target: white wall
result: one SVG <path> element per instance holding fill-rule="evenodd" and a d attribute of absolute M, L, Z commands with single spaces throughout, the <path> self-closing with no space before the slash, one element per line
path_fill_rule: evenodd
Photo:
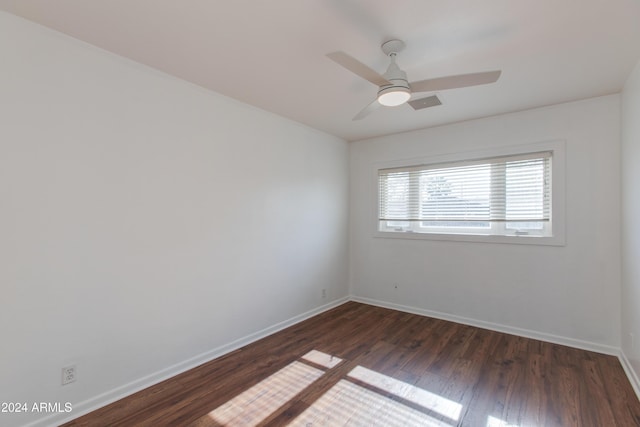
<path fill-rule="evenodd" d="M 75 417 L 79 412 L 233 347 L 235 341 L 322 309 L 326 304 L 348 296 L 348 147 L 344 141 L 229 99 L 4 13 L 0 13 L 0 280 L 0 402 L 72 402 Z M 22 425 L 47 414 L 0 415 L 0 425 Z M 61 387 L 61 366 L 77 363 L 78 381 Z M 327 298 L 321 298 L 321 289 L 327 288 Z"/>
<path fill-rule="evenodd" d="M 350 144 L 351 204 L 351 291 L 356 298 L 455 320 L 616 354 L 620 341 L 620 197 L 619 156 L 620 100 L 618 94 L 598 98 L 356 142 Z M 566 147 L 566 246 L 549 246 L 374 238 L 376 185 L 375 170 L 376 163 L 547 141 L 564 139 Z"/>
<path fill-rule="evenodd" d="M 640 326 L 640 225 L 638 221 L 640 215 L 640 63 L 639 61 L 634 70 L 629 77 L 622 93 L 622 247 L 622 349 L 627 368 L 634 373 L 630 375 L 635 383 L 636 391 L 640 397 Z"/>

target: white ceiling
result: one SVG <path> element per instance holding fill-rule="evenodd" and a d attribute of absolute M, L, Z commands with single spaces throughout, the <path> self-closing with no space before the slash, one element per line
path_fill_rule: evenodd
<path fill-rule="evenodd" d="M 618 92 L 640 56 L 640 0 L 305 0 L 91 0 L 0 0 L 0 8 L 201 86 L 349 140 L 360 139 Z M 397 58 L 411 81 L 449 75 L 501 69 L 503 74 L 496 84 L 437 92 L 444 105 L 415 112 L 409 105 L 380 109 L 359 122 L 350 119 L 374 98 L 378 88 L 327 59 L 326 53 L 342 50 L 382 73 L 388 61 L 378 47 L 390 37 L 405 40 L 407 47 Z"/>

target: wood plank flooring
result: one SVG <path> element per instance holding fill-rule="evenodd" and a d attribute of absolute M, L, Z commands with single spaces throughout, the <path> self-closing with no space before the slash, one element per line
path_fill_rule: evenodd
<path fill-rule="evenodd" d="M 610 356 L 353 302 L 349 302 L 182 374 L 72 421 L 64 426 L 180 426 L 205 427 L 256 425 L 263 426 L 425 426 L 514 427 L 537 426 L 623 427 L 640 426 L 640 404 L 617 358 Z"/>

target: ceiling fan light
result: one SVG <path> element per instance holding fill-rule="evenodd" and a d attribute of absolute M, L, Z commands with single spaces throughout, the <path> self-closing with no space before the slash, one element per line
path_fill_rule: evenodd
<path fill-rule="evenodd" d="M 380 91 L 377 98 L 379 103 L 384 106 L 397 106 L 402 104 L 406 102 L 410 99 L 410 92 L 407 88 L 401 87 L 394 87 Z"/>

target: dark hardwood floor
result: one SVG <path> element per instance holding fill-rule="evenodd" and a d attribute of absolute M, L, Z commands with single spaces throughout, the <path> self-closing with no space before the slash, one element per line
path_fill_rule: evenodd
<path fill-rule="evenodd" d="M 339 425 L 512 427 L 539 426 L 640 426 L 640 404 L 616 357 L 357 303 L 349 302 L 245 347 L 70 422 L 65 426 L 236 426 L 245 425 L 280 426 L 289 424 L 299 426 Z"/>

